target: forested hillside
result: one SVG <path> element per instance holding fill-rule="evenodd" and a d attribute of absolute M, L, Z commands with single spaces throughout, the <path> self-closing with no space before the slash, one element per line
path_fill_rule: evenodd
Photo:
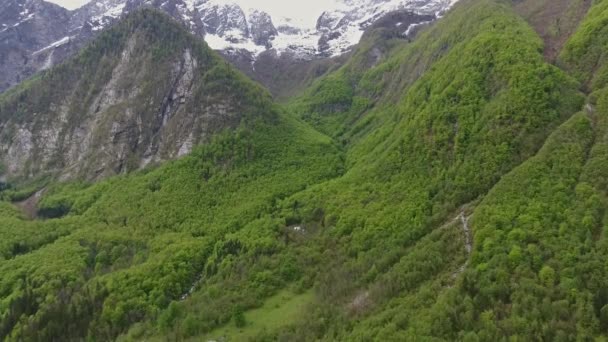
<path fill-rule="evenodd" d="M 227 122 L 208 132 L 185 157 L 163 163 L 117 171 L 126 173 L 93 182 L 86 172 L 66 180 L 64 172 L 12 175 L 0 182 L 0 339 L 12 341 L 84 340 L 367 341 L 603 340 L 608 337 L 607 201 L 608 175 L 608 1 L 577 1 L 551 8 L 550 2 L 462 0 L 443 18 L 420 32 L 413 41 L 403 40 L 383 28 L 369 31 L 344 66 L 317 80 L 310 88 L 281 105 L 272 103 L 267 93 L 224 63 L 204 45 L 163 16 L 148 10 L 136 13 L 106 33 L 79 56 L 0 98 L 0 131 L 12 132 L 2 124 L 34 116 L 43 125 L 49 97 L 80 105 L 76 98 L 57 95 L 52 83 L 81 64 L 93 50 L 99 53 L 98 61 L 108 61 L 108 76 L 121 67 L 113 47 L 160 27 L 172 30 L 179 51 L 163 50 L 145 60 L 157 70 L 169 69 L 181 55 L 184 48 L 195 46 L 201 68 L 191 80 L 201 93 L 181 109 L 195 118 L 218 115 L 196 111 L 201 102 L 212 109 L 218 98 L 238 99 Z M 113 78 L 93 78 L 90 69 L 78 69 L 83 79 L 96 79 L 86 91 L 94 95 Z M 99 119 L 138 109 L 139 97 Z M 567 15 L 569 22 L 558 22 L 551 33 L 541 24 Z M 137 78 L 124 77 L 124 93 L 138 87 Z"/>

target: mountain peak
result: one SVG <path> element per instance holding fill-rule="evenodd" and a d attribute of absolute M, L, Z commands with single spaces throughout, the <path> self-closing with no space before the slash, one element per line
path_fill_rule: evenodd
<path fill-rule="evenodd" d="M 112 25 L 125 15 L 144 6 L 156 8 L 170 15 L 192 33 L 204 38 L 212 49 L 223 51 L 229 55 L 245 54 L 254 61 L 264 52 L 269 51 L 276 56 L 287 55 L 299 60 L 310 60 L 341 55 L 351 50 L 359 41 L 365 30 L 382 17 L 394 11 L 407 11 L 424 16 L 402 28 L 402 36 L 408 35 L 413 27 L 427 21 L 428 15 L 436 19 L 458 0 L 336 0 L 321 4 L 293 4 L 293 10 L 288 4 L 263 1 L 197 0 L 94 0 L 73 11 L 39 0 L 9 0 L 0 5 L 0 41 L 11 48 L 0 50 L 0 92 L 38 71 L 46 69 L 62 61 L 77 51 L 102 31 Z"/>

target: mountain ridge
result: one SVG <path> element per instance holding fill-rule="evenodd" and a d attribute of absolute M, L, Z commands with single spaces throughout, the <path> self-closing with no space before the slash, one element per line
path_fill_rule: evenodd
<path fill-rule="evenodd" d="M 94 0 L 75 10 L 69 11 L 41 0 L 12 0 L 0 6 L 0 42 L 7 44 L 18 44 L 18 48 L 12 47 L 10 51 L 21 60 L 5 57 L 0 60 L 0 73 L 5 75 L 5 83 L 0 85 L 0 92 L 39 71 L 59 63 L 76 52 L 101 31 L 119 20 L 123 15 L 143 6 L 149 6 L 162 10 L 183 24 L 191 33 L 203 37 L 212 48 L 220 51 L 229 58 L 245 58 L 253 65 L 262 53 L 266 59 L 271 58 L 275 60 L 283 55 L 292 60 L 312 60 L 335 56 L 348 52 L 358 41 L 364 30 L 384 15 L 395 10 L 406 10 L 436 17 L 453 5 L 456 0 L 432 0 L 411 3 L 407 0 L 360 0 L 346 9 L 322 13 L 316 26 L 311 28 L 300 27 L 297 23 L 284 19 L 276 27 L 270 14 L 258 9 L 244 9 L 238 5 L 218 0 Z M 400 33 L 406 38 L 409 26 L 429 21 L 427 17 L 419 19 L 413 16 Z M 249 74 L 255 74 L 255 68 L 244 66 Z M 47 15 L 52 9 L 62 14 Z M 37 8 L 48 8 L 38 13 Z"/>

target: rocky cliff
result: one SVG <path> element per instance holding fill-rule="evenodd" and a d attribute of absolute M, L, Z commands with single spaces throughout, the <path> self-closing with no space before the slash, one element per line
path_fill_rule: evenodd
<path fill-rule="evenodd" d="M 215 133 L 238 126 L 246 115 L 263 112 L 265 107 L 270 114 L 268 95 L 243 77 L 206 46 L 165 15 L 153 10 L 145 10 L 134 14 L 110 30 L 103 33 L 77 56 L 55 69 L 45 72 L 4 94 L 0 99 L 0 160 L 8 177 L 20 175 L 31 177 L 50 172 L 65 178 L 83 177 L 93 179 L 138 169 L 154 163 L 188 154 L 195 145 L 207 140 Z"/>

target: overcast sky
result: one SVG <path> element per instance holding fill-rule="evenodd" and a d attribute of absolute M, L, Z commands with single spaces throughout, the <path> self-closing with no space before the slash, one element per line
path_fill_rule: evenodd
<path fill-rule="evenodd" d="M 88 0 L 46 0 L 46 1 L 55 3 L 69 9 L 74 9 L 80 7 L 90 1 Z"/>
<path fill-rule="evenodd" d="M 336 0 L 218 0 L 215 1 L 227 3 L 234 2 L 239 4 L 243 9 L 254 8 L 263 10 L 267 12 L 274 18 L 286 17 L 295 19 L 303 22 L 313 27 L 317 18 L 322 12 L 336 7 Z M 46 0 L 58 4 L 69 9 L 74 9 L 81 6 L 91 0 Z"/>
<path fill-rule="evenodd" d="M 225 2 L 233 2 L 238 3 L 243 9 L 252 8 L 260 9 L 267 12 L 275 19 L 283 17 L 291 18 L 305 22 L 309 26 L 314 27 L 318 18 L 321 14 L 324 11 L 335 8 L 337 4 L 336 0 L 230 0 Z"/>

